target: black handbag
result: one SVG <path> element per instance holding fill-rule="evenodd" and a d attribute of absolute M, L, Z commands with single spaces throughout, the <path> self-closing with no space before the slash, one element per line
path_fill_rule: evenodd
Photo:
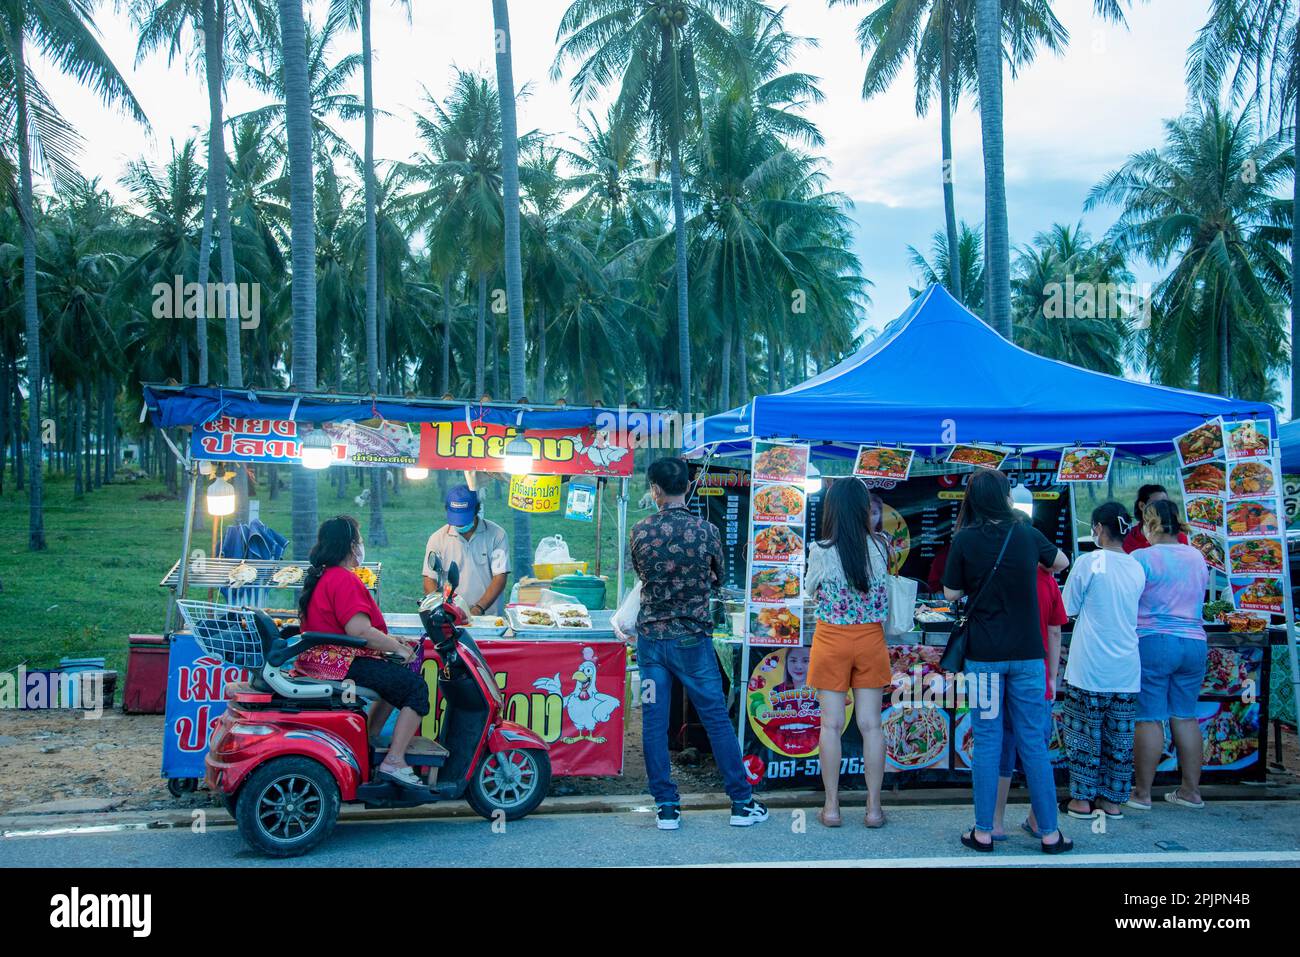
<path fill-rule="evenodd" d="M 955 623 L 940 661 L 940 667 L 943 672 L 954 674 L 961 672 L 965 664 L 969 639 L 969 621 L 975 606 L 984 593 L 999 568 L 1012 535 L 1015 529 L 1015 522 L 1012 522 L 995 561 L 979 590 L 974 597 L 967 601 L 963 613 Z"/>

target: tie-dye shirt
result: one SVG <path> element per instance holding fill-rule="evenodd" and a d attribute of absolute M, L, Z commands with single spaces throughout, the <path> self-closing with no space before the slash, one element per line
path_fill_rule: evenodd
<path fill-rule="evenodd" d="M 1146 576 L 1146 584 L 1139 603 L 1137 625 L 1138 635 L 1167 634 L 1201 640 L 1205 639 L 1201 612 L 1209 577 L 1209 570 L 1201 553 L 1189 544 L 1160 544 L 1134 551 L 1131 556 L 1142 566 Z"/>

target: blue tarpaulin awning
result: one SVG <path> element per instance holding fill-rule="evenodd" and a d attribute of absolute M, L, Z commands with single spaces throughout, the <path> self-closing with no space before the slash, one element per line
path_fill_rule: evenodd
<path fill-rule="evenodd" d="M 1276 412 L 1268 403 L 1215 396 L 1102 374 L 1037 355 L 1007 341 L 937 284 L 926 290 L 868 346 L 835 366 L 783 392 L 755 397 L 749 404 L 707 418 L 687 431 L 687 454 L 712 450 L 721 456 L 746 450 L 752 438 L 781 438 L 837 444 L 825 451 L 834 455 L 862 443 L 934 448 L 961 443 L 999 444 L 1028 452 L 1075 444 L 1104 444 L 1143 456 L 1170 452 L 1172 439 L 1214 417 L 1268 419 L 1276 432 Z"/>

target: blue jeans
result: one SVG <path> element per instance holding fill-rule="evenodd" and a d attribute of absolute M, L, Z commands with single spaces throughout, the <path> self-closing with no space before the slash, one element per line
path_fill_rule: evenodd
<path fill-rule="evenodd" d="M 710 637 L 703 634 L 691 634 L 667 639 L 638 638 L 637 655 L 643 691 L 642 735 L 649 790 L 657 805 L 679 803 L 679 793 L 672 779 L 668 748 L 669 713 L 674 678 L 681 683 L 707 733 L 715 760 L 723 777 L 725 789 L 733 801 L 747 802 L 753 794 L 744 769 L 735 731 L 728 716 L 717 660 Z"/>
<path fill-rule="evenodd" d="M 1018 757 L 1016 747 L 1016 739 L 1010 715 L 1010 709 L 1005 706 L 1005 685 L 1003 691 L 1002 717 L 1003 721 L 1003 738 L 999 772 L 1001 777 L 1006 778 L 1012 777 L 1018 764 Z M 1054 702 L 1044 699 L 1040 703 L 1047 713 L 1047 719 L 1045 723 L 1046 740 L 1050 753 L 1050 746 L 1052 730 L 1052 713 Z"/>
<path fill-rule="evenodd" d="M 977 686 L 982 693 L 991 693 L 991 707 L 984 708 L 985 701 L 974 702 L 971 709 L 973 742 L 972 780 L 976 829 L 992 831 L 997 795 L 1004 734 L 1002 707 L 1008 711 L 1011 729 L 1030 793 L 1031 804 L 1040 832 L 1049 835 L 1057 829 L 1058 814 L 1054 778 L 1047 747 L 1050 713 L 1045 706 L 1046 669 L 1044 659 L 985 662 L 967 660 L 965 670 L 976 675 L 996 676 L 996 680 L 982 678 Z"/>

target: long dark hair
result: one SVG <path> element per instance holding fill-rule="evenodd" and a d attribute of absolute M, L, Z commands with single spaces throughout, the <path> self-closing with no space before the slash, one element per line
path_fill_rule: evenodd
<path fill-rule="evenodd" d="M 1143 519 L 1143 510 L 1151 495 L 1162 493 L 1168 495 L 1167 490 L 1162 484 L 1144 484 L 1139 489 L 1132 514 L 1140 521 Z"/>
<path fill-rule="evenodd" d="M 843 479 L 834 482 L 826 492 L 823 501 L 822 527 L 824 535 L 823 544 L 836 547 L 848 585 L 861 592 L 869 591 L 872 580 L 868 551 L 870 534 L 871 496 L 863 483 L 853 479 Z"/>
<path fill-rule="evenodd" d="M 1015 520 L 1015 513 L 1009 501 L 1011 487 L 1008 477 L 1000 470 L 979 467 L 970 477 L 956 523 L 957 530 Z"/>
<path fill-rule="evenodd" d="M 325 521 L 320 525 L 316 542 L 309 555 L 309 566 L 299 598 L 298 606 L 301 620 L 305 621 L 311 597 L 320 579 L 327 568 L 340 565 L 352 553 L 353 545 L 360 541 L 360 529 L 356 519 L 348 515 L 340 515 Z"/>

